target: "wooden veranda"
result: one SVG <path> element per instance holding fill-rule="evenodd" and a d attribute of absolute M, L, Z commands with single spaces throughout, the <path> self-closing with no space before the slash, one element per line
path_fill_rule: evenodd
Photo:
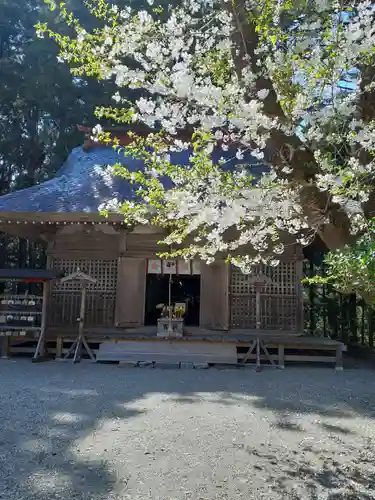
<path fill-rule="evenodd" d="M 196 328 L 188 329 L 184 337 L 168 339 L 157 337 L 155 328 L 151 327 L 127 330 L 116 328 L 109 329 L 95 328 L 85 329 L 84 333 L 91 350 L 99 361 L 139 364 L 146 363 L 157 366 L 159 363 L 177 365 L 186 363 L 225 364 L 242 366 L 253 362 L 259 368 L 260 364 L 271 365 L 283 369 L 286 365 L 300 362 L 333 364 L 338 371 L 343 369 L 343 354 L 346 349 L 345 345 L 341 342 L 326 338 L 318 338 L 307 336 L 290 335 L 274 332 L 256 332 L 250 333 L 242 330 L 223 332 Z M 56 359 L 62 359 L 67 353 L 76 339 L 77 333 L 76 329 L 50 328 L 46 339 L 46 346 L 50 354 Z M 33 354 L 35 349 L 31 340 L 10 347 L 10 354 Z M 256 340 L 260 340 L 259 349 Z"/>

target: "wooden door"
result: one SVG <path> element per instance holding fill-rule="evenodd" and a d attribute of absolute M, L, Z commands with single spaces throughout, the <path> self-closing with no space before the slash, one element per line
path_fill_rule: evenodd
<path fill-rule="evenodd" d="M 125 257 L 120 257 L 118 265 L 117 296 L 116 294 L 116 326 L 129 327 L 143 326 L 144 322 L 145 295 L 146 281 L 146 259 Z"/>
<path fill-rule="evenodd" d="M 217 261 L 209 265 L 202 263 L 201 268 L 201 285 L 200 308 L 200 327 L 219 330 L 229 330 L 229 302 L 228 298 L 229 280 L 229 266 L 223 261 Z"/>

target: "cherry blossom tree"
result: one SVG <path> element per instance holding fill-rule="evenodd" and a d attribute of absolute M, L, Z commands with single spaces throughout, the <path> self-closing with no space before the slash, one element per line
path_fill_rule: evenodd
<path fill-rule="evenodd" d="M 74 28 L 75 36 L 68 37 L 52 31 L 45 25 L 38 25 L 38 35 L 52 37 L 60 47 L 59 60 L 70 64 L 75 75 L 93 75 L 100 79 L 114 80 L 117 86 L 112 108 L 97 108 L 97 119 L 105 116 L 120 124 L 145 123 L 151 131 L 145 136 L 135 136 L 123 153 L 144 159 L 145 169 L 135 174 L 118 164 L 113 171 L 137 184 L 139 199 L 120 204 L 117 199 L 102 209 L 120 211 L 129 223 L 152 223 L 169 229 L 164 241 L 174 249 L 172 253 L 212 259 L 219 253 L 244 269 L 255 262 L 266 261 L 275 264 L 290 238 L 306 245 L 318 235 L 330 250 L 352 245 L 366 232 L 374 214 L 375 86 L 375 43 L 374 4 L 370 1 L 320 0 L 182 0 L 173 5 L 157 6 L 150 0 L 144 9 L 120 8 L 103 0 L 86 2 L 92 14 L 104 22 L 104 27 L 88 33 L 63 5 L 49 0 L 52 9 L 59 8 L 63 19 Z M 173 153 L 187 149 L 191 155 L 189 165 L 178 164 Z M 142 89 L 142 97 L 132 102 L 124 98 L 124 89 Z M 248 158 L 265 166 L 262 175 L 253 177 Z M 92 134 L 119 147 L 117 139 L 106 137 L 98 125 Z M 229 169 L 230 157 L 236 158 L 237 166 Z"/>

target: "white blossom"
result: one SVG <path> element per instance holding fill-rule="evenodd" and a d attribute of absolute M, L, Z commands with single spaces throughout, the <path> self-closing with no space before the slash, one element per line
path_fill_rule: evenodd
<path fill-rule="evenodd" d="M 136 100 L 130 121 L 141 121 L 150 126 L 160 123 L 168 137 L 169 151 L 181 152 L 191 147 L 191 142 L 180 138 L 176 131 L 187 128 L 203 129 L 211 133 L 201 152 L 211 156 L 215 147 L 227 158 L 228 154 L 244 163 L 265 163 L 266 173 L 248 182 L 252 169 L 236 169 L 232 176 L 234 188 L 229 192 L 223 176 L 228 160 L 222 161 L 222 167 L 209 164 L 203 175 L 195 163 L 197 157 L 194 151 L 184 169 L 170 169 L 174 187 L 165 192 L 165 216 L 168 220 L 189 221 L 185 233 L 195 233 L 204 227 L 205 238 L 198 236 L 189 250 L 210 260 L 219 251 L 231 253 L 249 245 L 258 252 L 253 261 L 248 254 L 237 264 L 246 266 L 266 258 L 271 242 L 274 250 L 269 262 L 275 263 L 284 248 L 278 237 L 288 231 L 302 244 L 307 244 L 330 216 L 320 212 L 312 223 L 302 200 L 302 190 L 311 185 L 349 217 L 353 234 L 365 227 L 364 207 L 369 197 L 368 185 L 375 175 L 375 121 L 363 122 L 357 107 L 363 90 L 359 75 L 349 91 L 343 91 L 339 84 L 352 69 L 368 64 L 367 56 L 372 56 L 375 43 L 374 4 L 367 0 L 358 2 L 348 22 L 340 13 L 341 3 L 315 0 L 313 9 L 304 11 L 304 16 L 297 17 L 289 36 L 281 44 L 272 42 L 271 35 L 260 41 L 253 54 L 242 54 L 243 47 L 238 40 L 238 27 L 229 2 L 214 0 L 183 0 L 157 16 L 151 9 L 136 12 L 129 6 L 123 9 L 111 8 L 119 20 L 115 27 L 105 26 L 100 41 L 87 44 L 90 55 L 100 62 L 100 77 L 114 81 L 119 90 L 112 95 L 116 103 L 125 106 L 123 87 L 143 90 L 142 97 Z M 311 174 L 297 179 L 296 168 L 302 169 L 284 154 L 282 162 L 273 160 L 272 142 L 275 136 L 283 136 L 283 145 L 293 145 L 293 156 L 311 153 Z M 149 159 L 148 175 L 156 182 L 163 171 L 164 151 Z M 282 30 L 281 8 L 275 8 L 269 25 Z M 141 220 L 148 220 L 144 211 L 128 204 L 125 208 Z M 77 29 L 77 42 L 85 46 L 88 35 L 85 30 Z M 63 49 L 58 58 L 73 62 L 75 55 Z M 224 237 L 230 228 L 239 233 L 228 242 Z M 169 235 L 169 244 L 180 240 L 181 234 Z M 94 139 L 103 132 L 99 125 L 93 128 Z M 280 109 L 270 112 L 268 103 L 273 101 Z M 244 2 L 244 9 L 252 10 L 254 2 Z M 146 192 L 146 205 L 153 202 Z"/>

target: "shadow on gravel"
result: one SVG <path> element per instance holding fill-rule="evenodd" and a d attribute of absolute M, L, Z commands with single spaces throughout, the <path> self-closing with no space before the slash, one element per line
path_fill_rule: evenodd
<path fill-rule="evenodd" d="M 101 421 L 111 421 L 114 434 L 119 431 L 119 422 L 140 414 L 140 411 L 124 409 L 121 394 L 111 396 L 111 386 L 92 387 L 89 376 L 84 382 L 77 373 L 73 377 L 69 370 L 74 368 L 66 366 L 61 376 L 48 376 L 51 366 L 43 365 L 32 365 L 32 380 L 26 376 L 30 369 L 22 360 L 16 363 L 0 361 L 0 374 L 2 381 L 2 389 L 0 393 L 0 496 L 1 500 L 35 500 L 74 499 L 107 500 L 112 492 L 126 489 L 127 477 L 118 477 L 106 461 L 106 448 L 95 461 L 76 457 L 80 450 L 75 447 L 75 442 L 94 432 L 100 425 Z"/>
<path fill-rule="evenodd" d="M 280 498 L 296 499 L 361 500 L 374 499 L 375 472 L 369 474 L 366 467 L 373 470 L 374 457 L 373 442 L 358 441 L 355 447 L 346 445 L 343 439 L 356 434 L 350 428 L 336 421 L 340 418 L 349 421 L 359 416 L 373 418 L 375 414 L 375 393 L 372 370 L 356 370 L 338 373 L 330 369 L 290 369 L 283 372 L 266 369 L 260 374 L 249 370 L 169 370 L 127 369 L 106 365 L 78 365 L 50 363 L 34 365 L 24 359 L 16 362 L 0 362 L 0 375 L 2 383 L 0 394 L 0 499 L 5 500 L 51 500 L 58 499 L 81 500 L 107 500 L 125 498 L 129 474 L 118 477 L 106 457 L 106 449 L 94 460 L 85 459 L 85 450 L 77 449 L 77 443 L 94 434 L 104 423 L 111 432 L 119 433 L 118 446 L 129 437 L 120 434 L 119 427 L 122 421 L 140 416 L 149 409 L 131 409 L 131 403 L 161 393 L 171 401 L 186 406 L 187 416 L 190 406 L 204 400 L 227 407 L 229 413 L 234 406 L 247 406 L 250 413 L 262 408 L 270 413 L 274 421 L 273 428 L 281 432 L 301 435 L 302 442 L 305 430 L 298 422 L 298 414 L 315 414 L 325 421 L 318 424 L 324 433 L 331 434 L 337 448 L 322 450 L 306 443 L 298 450 L 286 450 L 283 455 L 278 448 L 270 444 L 266 450 L 242 447 L 247 456 L 255 457 L 254 469 L 249 468 L 249 477 L 262 471 L 270 481 L 278 477 L 275 484 Z M 337 451 L 342 445 L 341 456 L 337 459 Z M 299 492 L 298 487 L 304 488 L 304 493 Z M 326 497 L 319 496 L 324 490 Z"/>
<path fill-rule="evenodd" d="M 323 423 L 322 426 L 325 430 L 331 433 L 338 434 L 346 435 L 355 434 L 355 432 L 350 429 L 347 428 L 342 426 L 329 424 L 327 423 Z"/>

